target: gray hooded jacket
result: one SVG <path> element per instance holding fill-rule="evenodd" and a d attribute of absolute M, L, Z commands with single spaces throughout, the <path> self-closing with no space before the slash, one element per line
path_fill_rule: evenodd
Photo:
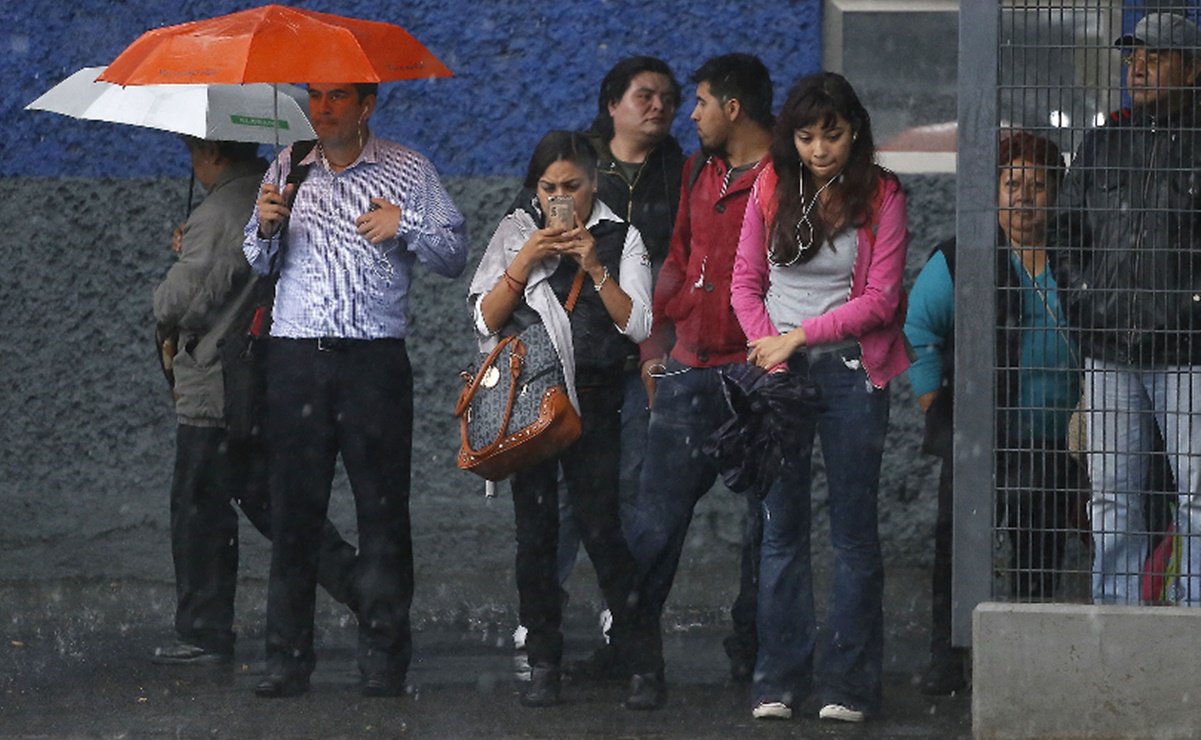
<path fill-rule="evenodd" d="M 255 279 L 242 251 L 243 231 L 255 206 L 257 194 L 267 163 L 262 159 L 232 164 L 220 175 L 202 202 L 196 207 L 184 225 L 181 254 L 154 293 L 154 315 L 162 336 L 178 333 L 178 352 L 174 360 L 176 409 L 180 425 L 224 427 L 224 394 L 218 342 L 224 337 L 246 331 L 255 307 Z"/>

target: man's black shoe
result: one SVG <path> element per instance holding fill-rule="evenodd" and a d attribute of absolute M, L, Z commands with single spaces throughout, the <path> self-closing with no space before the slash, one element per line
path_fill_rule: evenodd
<path fill-rule="evenodd" d="M 553 666 L 543 665 L 535 665 L 531 670 L 531 678 L 528 686 L 520 698 L 520 702 L 523 706 L 535 708 L 548 707 L 558 704 L 561 684 L 559 668 Z"/>
<path fill-rule="evenodd" d="M 222 665 L 231 663 L 233 659 L 233 651 L 214 651 L 195 645 L 178 642 L 170 646 L 156 648 L 150 657 L 150 662 L 161 665 L 198 666 L 211 665 Z"/>
<path fill-rule="evenodd" d="M 747 645 L 736 635 L 730 635 L 724 639 L 723 646 L 729 660 L 731 678 L 734 683 L 750 683 L 753 677 L 757 656 L 757 649 Z"/>
<path fill-rule="evenodd" d="M 578 683 L 620 681 L 624 680 L 631 674 L 618 658 L 616 651 L 611 645 L 603 645 L 586 658 L 568 663 L 564 672 L 569 680 Z"/>
<path fill-rule="evenodd" d="M 664 675 L 660 673 L 647 673 L 645 674 L 636 674 L 631 677 L 627 696 L 623 703 L 624 707 L 629 710 L 654 710 L 662 708 L 666 704 L 667 690 Z"/>
<path fill-rule="evenodd" d="M 968 684 L 964 668 L 962 657 L 957 653 L 946 658 L 933 660 L 923 676 L 920 686 L 921 694 L 928 696 L 950 696 L 965 691 Z"/>
<path fill-rule="evenodd" d="M 255 695 L 261 698 L 286 698 L 299 696 L 307 692 L 309 688 L 309 677 L 289 676 L 281 674 L 269 674 L 254 689 Z"/>
<path fill-rule="evenodd" d="M 371 675 L 364 677 L 361 687 L 362 696 L 371 698 L 380 697 L 393 697 L 400 696 L 404 691 L 404 679 L 382 675 Z"/>

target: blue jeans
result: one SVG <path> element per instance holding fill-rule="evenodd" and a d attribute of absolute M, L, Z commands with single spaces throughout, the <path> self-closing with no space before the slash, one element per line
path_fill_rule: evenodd
<path fill-rule="evenodd" d="M 1091 516 L 1095 552 L 1092 581 L 1094 604 L 1138 604 L 1140 600 L 1139 578 L 1149 551 L 1150 538 L 1144 516 L 1157 426 L 1177 485 L 1175 528 L 1182 541 L 1182 562 L 1173 597 L 1184 606 L 1201 606 L 1201 543 L 1194 542 L 1201 533 L 1201 416 L 1194 404 L 1201 398 L 1201 372 L 1190 366 L 1164 367 L 1146 369 L 1094 359 L 1085 360 L 1084 393 L 1088 447 L 1087 464 L 1092 487 Z"/>
<path fill-rule="evenodd" d="M 666 377 L 659 378 L 650 421 L 634 526 L 627 533 L 631 550 L 638 565 L 642 592 L 654 614 L 660 615 L 674 579 L 695 505 L 716 481 L 718 470 L 713 460 L 702 452 L 703 442 L 728 416 L 717 369 L 690 368 L 674 360 L 668 360 Z"/>
<path fill-rule="evenodd" d="M 712 488 L 718 477 L 717 464 L 701 450 L 705 441 L 730 416 L 722 391 L 718 368 L 690 368 L 674 360 L 668 360 L 666 375 L 658 380 L 647 436 L 640 486 L 636 502 L 636 513 L 626 533 L 632 553 L 638 564 L 641 590 L 654 614 L 660 617 L 674 580 L 695 506 L 702 496 Z M 734 615 L 753 614 L 754 605 L 743 603 Z"/>
<path fill-rule="evenodd" d="M 774 483 L 763 502 L 764 529 L 760 575 L 758 622 L 759 649 L 752 692 L 753 705 L 763 701 L 779 701 L 796 708 L 812 690 L 816 631 L 810 547 L 811 509 L 811 462 L 814 437 L 819 434 L 827 473 L 829 516 L 834 553 L 821 672 L 822 704 L 837 703 L 872 714 L 880 708 L 883 649 L 883 566 L 878 534 L 877 500 L 883 444 L 889 416 L 889 391 L 870 387 L 857 358 L 857 350 L 820 357 L 810 365 L 800 354 L 790 360 L 790 369 L 800 376 L 807 375 L 821 388 L 823 407 L 807 420 L 792 463 Z"/>

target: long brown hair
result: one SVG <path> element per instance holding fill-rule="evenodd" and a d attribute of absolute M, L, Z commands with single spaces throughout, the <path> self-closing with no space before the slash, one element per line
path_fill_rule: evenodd
<path fill-rule="evenodd" d="M 868 113 L 848 81 L 840 75 L 826 72 L 805 76 L 792 88 L 775 124 L 771 148 L 772 162 L 778 176 L 774 197 L 777 207 L 769 242 L 769 256 L 776 265 L 809 261 L 836 232 L 851 226 L 862 227 L 870 221 L 872 203 L 882 172 L 874 162 L 875 147 Z M 833 196 L 826 211 L 816 202 L 818 189 L 811 173 L 801 162 L 794 140 L 795 131 L 818 123 L 826 129 L 834 126 L 839 116 L 850 124 L 853 138 L 849 162 L 829 187 Z M 814 247 L 802 250 L 802 244 Z"/>

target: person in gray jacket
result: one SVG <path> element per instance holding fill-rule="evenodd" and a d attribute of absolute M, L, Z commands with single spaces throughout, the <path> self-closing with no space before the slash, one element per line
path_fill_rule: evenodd
<path fill-rule="evenodd" d="M 219 352 L 222 339 L 246 332 L 262 291 L 241 251 L 242 230 L 253 209 L 266 162 L 257 156 L 257 145 L 186 138 L 195 175 L 207 195 L 174 234 L 172 247 L 179 257 L 154 292 L 154 313 L 163 361 L 173 385 L 177 417 L 176 456 L 170 502 L 170 526 L 177 595 L 174 644 L 155 649 L 150 660 L 163 665 L 199 665 L 231 662 L 235 637 L 232 627 L 238 563 L 238 521 L 235 501 L 258 531 L 271 537 L 264 459 L 255 442 L 231 440 L 226 432 L 222 368 Z M 335 599 L 352 606 L 355 551 L 327 520 L 322 544 L 320 581 Z"/>

